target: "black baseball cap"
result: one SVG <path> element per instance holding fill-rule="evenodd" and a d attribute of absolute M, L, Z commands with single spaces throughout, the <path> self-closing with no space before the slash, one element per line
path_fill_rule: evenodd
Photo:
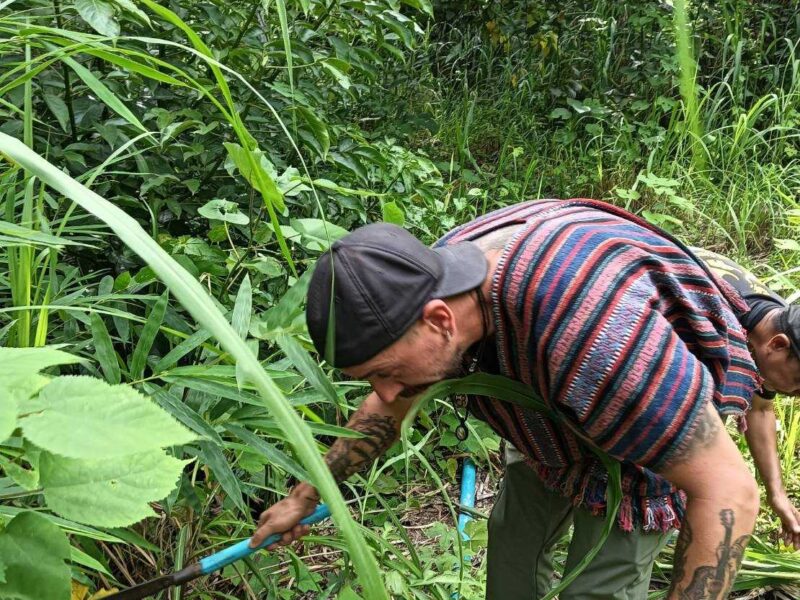
<path fill-rule="evenodd" d="M 420 318 L 424 305 L 432 299 L 451 297 L 476 288 L 482 284 L 488 272 L 488 264 L 482 250 L 470 241 L 431 249 L 402 228 L 388 223 L 377 223 L 364 226 L 338 240 L 318 260 L 309 284 L 306 312 L 308 330 L 318 352 L 333 366 L 343 368 L 363 363 L 397 340 Z"/>
<path fill-rule="evenodd" d="M 780 314 L 780 325 L 781 329 L 789 338 L 794 351 L 799 358 L 800 356 L 800 305 L 790 305 Z"/>

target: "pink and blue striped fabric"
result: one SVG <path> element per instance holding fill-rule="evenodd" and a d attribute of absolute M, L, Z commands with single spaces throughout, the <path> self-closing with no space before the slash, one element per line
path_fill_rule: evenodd
<path fill-rule="evenodd" d="M 684 447 L 700 411 L 710 400 L 721 415 L 743 415 L 760 380 L 746 346 L 746 336 L 733 312 L 742 302 L 732 288 L 708 272 L 687 251 L 642 220 L 611 205 L 582 199 L 528 202 L 501 209 L 458 228 L 439 241 L 439 245 L 473 239 L 506 225 L 525 223 L 523 227 L 506 246 L 493 278 L 492 297 L 500 373 L 533 386 L 548 405 L 563 415 L 578 432 L 622 463 L 624 499 L 618 522 L 623 530 L 663 531 L 679 525 L 685 508 L 685 495 L 654 472 Z M 523 452 L 546 485 L 596 514 L 604 513 L 607 475 L 602 465 L 571 430 L 537 413 L 492 398 L 470 398 L 470 410 Z"/>

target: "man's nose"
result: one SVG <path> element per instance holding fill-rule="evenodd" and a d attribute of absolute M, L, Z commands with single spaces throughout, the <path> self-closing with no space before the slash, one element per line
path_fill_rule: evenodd
<path fill-rule="evenodd" d="M 404 388 L 404 386 L 400 383 L 387 380 L 376 380 L 371 382 L 373 389 L 378 395 L 383 402 L 389 403 L 393 402 Z"/>

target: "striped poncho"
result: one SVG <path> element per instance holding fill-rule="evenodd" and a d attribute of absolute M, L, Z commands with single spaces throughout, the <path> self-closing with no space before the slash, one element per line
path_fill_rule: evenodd
<path fill-rule="evenodd" d="M 760 380 L 746 346 L 746 337 L 732 309 L 741 308 L 741 300 L 732 288 L 703 269 L 690 254 L 643 221 L 615 207 L 590 200 L 544 201 L 523 203 L 502 209 L 457 228 L 439 241 L 439 245 L 474 239 L 507 225 L 524 224 L 505 247 L 491 284 L 499 369 L 502 374 L 532 386 L 546 403 L 595 444 L 622 463 L 623 501 L 617 522 L 623 530 L 665 531 L 679 525 L 685 509 L 685 495 L 654 472 L 682 450 L 705 403 L 711 400 L 721 415 L 743 415 Z M 545 485 L 598 515 L 604 513 L 607 474 L 602 464 L 570 429 L 532 411 L 491 398 L 471 397 L 469 409 L 522 452 Z"/>

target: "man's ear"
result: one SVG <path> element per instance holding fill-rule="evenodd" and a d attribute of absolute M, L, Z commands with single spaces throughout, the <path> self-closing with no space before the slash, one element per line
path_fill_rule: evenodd
<path fill-rule="evenodd" d="M 779 333 L 771 337 L 767 344 L 769 350 L 776 352 L 781 352 L 786 351 L 791 349 L 791 343 L 787 335 L 783 333 Z"/>
<path fill-rule="evenodd" d="M 453 311 L 447 303 L 440 299 L 435 299 L 428 302 L 423 308 L 421 319 L 423 326 L 427 326 L 437 333 L 450 336 L 455 333 L 455 321 Z"/>

